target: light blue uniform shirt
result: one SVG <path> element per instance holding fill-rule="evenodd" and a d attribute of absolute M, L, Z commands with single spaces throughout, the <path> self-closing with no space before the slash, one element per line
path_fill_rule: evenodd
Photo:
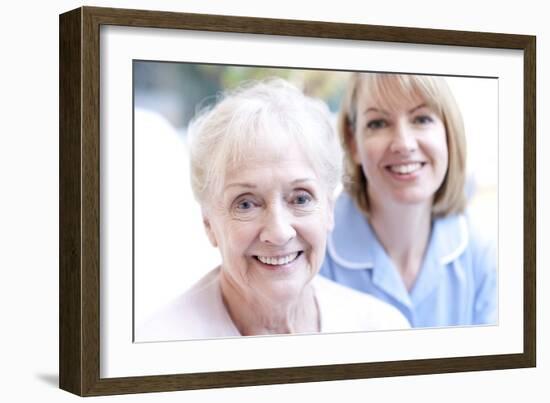
<path fill-rule="evenodd" d="M 375 296 L 399 309 L 414 327 L 432 327 L 462 325 L 497 324 L 497 299 L 496 254 L 492 243 L 482 241 L 472 229 L 464 215 L 452 215 L 434 220 L 428 247 L 418 276 L 411 290 L 407 290 L 395 266 L 379 242 L 368 221 L 359 211 L 348 194 L 343 192 L 338 199 L 335 208 L 335 228 L 329 236 L 326 255 L 321 270 L 321 274 L 339 283 Z"/>

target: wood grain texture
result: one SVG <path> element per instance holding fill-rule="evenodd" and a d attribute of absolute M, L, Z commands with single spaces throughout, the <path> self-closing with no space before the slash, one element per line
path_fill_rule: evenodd
<path fill-rule="evenodd" d="M 355 24 L 346 24 L 327 22 L 228 16 L 154 11 L 85 7 L 103 24 L 142 27 L 180 29 L 242 33 L 340 39 L 363 40 L 459 46 L 491 48 L 523 49 L 528 36 L 496 33 L 444 30 Z"/>
<path fill-rule="evenodd" d="M 59 229 L 59 260 L 60 264 L 59 281 L 59 324 L 60 328 L 59 353 L 59 380 L 61 388 L 76 394 L 81 394 L 82 360 L 82 313 L 81 296 L 82 275 L 80 263 L 82 251 L 81 244 L 81 168 L 80 164 L 81 154 L 81 95 L 80 91 L 81 75 L 81 37 L 80 32 L 81 10 L 75 10 L 60 16 L 59 83 L 60 101 L 59 108 L 59 178 L 60 182 Z"/>
<path fill-rule="evenodd" d="M 536 366 L 536 41 L 535 37 L 531 37 L 526 40 L 524 50 L 524 356 L 531 366 Z"/>
<path fill-rule="evenodd" d="M 100 114 L 99 45 L 99 30 L 100 24 L 96 23 L 87 9 L 82 8 L 82 100 L 83 104 L 82 113 L 82 233 L 82 276 L 84 286 L 82 290 L 82 326 L 83 359 L 85 364 L 82 370 L 82 387 L 85 394 L 92 390 L 97 382 L 100 372 L 100 230 L 100 132 L 99 125 Z"/>
<path fill-rule="evenodd" d="M 60 16 L 60 387 L 70 392 L 83 396 L 270 384 L 320 381 L 530 367 L 536 364 L 535 284 L 536 280 L 536 144 L 535 140 L 536 80 L 536 52 L 534 36 L 438 30 L 274 19 L 83 7 Z M 123 378 L 100 378 L 100 163 L 99 113 L 100 109 L 99 56 L 99 33 L 101 25 L 111 25 L 327 38 L 524 50 L 524 201 L 524 353 L 518 354 L 337 365 L 300 367 Z"/>

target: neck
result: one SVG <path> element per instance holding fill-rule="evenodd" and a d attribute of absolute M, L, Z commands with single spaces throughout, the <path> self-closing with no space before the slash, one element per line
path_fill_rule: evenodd
<path fill-rule="evenodd" d="M 373 203 L 371 214 L 369 220 L 379 240 L 392 261 L 398 269 L 406 287 L 410 291 L 415 282 L 419 272 L 428 243 L 431 230 L 431 204 L 406 205 L 378 204 Z"/>
<path fill-rule="evenodd" d="M 311 284 L 307 284 L 300 294 L 293 298 L 284 300 L 271 298 L 258 292 L 250 293 L 240 287 L 227 276 L 221 268 L 220 281 L 223 300 L 231 318 L 240 333 L 244 336 L 250 335 L 273 334 L 308 333 L 320 331 L 318 310 L 313 288 Z"/>

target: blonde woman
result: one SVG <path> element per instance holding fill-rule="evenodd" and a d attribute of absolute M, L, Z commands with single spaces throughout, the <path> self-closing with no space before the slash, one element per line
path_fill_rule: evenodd
<path fill-rule="evenodd" d="M 466 215 L 465 174 L 466 144 L 461 114 L 443 77 L 373 73 L 355 73 L 351 78 L 339 117 L 339 133 L 345 156 L 344 191 L 336 203 L 334 232 L 329 236 L 326 258 L 320 273 L 333 280 L 386 301 L 400 310 L 414 327 L 490 324 L 496 323 L 496 259 L 494 247 L 477 235 Z"/>

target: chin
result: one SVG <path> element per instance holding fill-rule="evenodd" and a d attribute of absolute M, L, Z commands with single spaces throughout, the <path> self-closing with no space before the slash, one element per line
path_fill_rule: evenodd
<path fill-rule="evenodd" d="M 272 299 L 280 301 L 285 300 L 291 300 L 299 296 L 307 285 L 312 281 L 310 277 L 301 276 L 296 273 L 289 278 L 285 279 L 273 280 L 270 284 L 266 285 L 264 289 L 266 293 L 270 295 Z"/>
<path fill-rule="evenodd" d="M 414 198 L 408 197 L 410 198 L 400 198 L 394 199 L 394 202 L 397 207 L 415 207 L 426 206 L 427 208 L 431 208 L 432 204 L 432 199 L 431 197 L 425 198 Z"/>
<path fill-rule="evenodd" d="M 275 303 L 280 303 L 286 301 L 291 301 L 297 297 L 300 293 L 303 287 L 301 287 L 291 284 L 277 284 L 269 287 L 265 287 L 263 293 L 271 300 Z"/>
<path fill-rule="evenodd" d="M 410 205 L 417 205 L 427 203 L 431 205 L 433 198 L 435 194 L 434 192 L 420 191 L 406 191 L 404 192 L 399 192 L 394 194 L 393 199 L 397 204 Z"/>

